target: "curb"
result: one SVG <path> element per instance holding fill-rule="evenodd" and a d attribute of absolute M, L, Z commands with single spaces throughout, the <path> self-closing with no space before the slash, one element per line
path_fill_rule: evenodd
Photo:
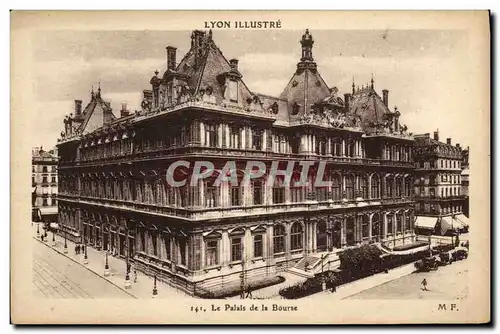
<path fill-rule="evenodd" d="M 35 240 L 60 254 L 81 266 L 94 274 L 99 277 L 105 280 L 113 285 L 126 293 L 132 297 L 136 299 L 140 299 L 139 298 L 127 290 L 118 285 L 107 278 L 98 274 L 98 273 L 86 266 L 81 264 L 81 263 L 57 249 L 48 244 L 37 239 L 37 237 L 33 237 Z"/>

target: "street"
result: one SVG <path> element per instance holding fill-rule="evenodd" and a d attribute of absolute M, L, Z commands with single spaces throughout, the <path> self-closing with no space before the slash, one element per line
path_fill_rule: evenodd
<path fill-rule="evenodd" d="M 38 297 L 53 298 L 133 298 L 125 292 L 81 265 L 58 253 L 46 245 L 37 240 L 33 239 L 33 288 L 34 296 Z"/>
<path fill-rule="evenodd" d="M 347 298 L 348 299 L 421 299 L 425 300 L 440 299 L 461 299 L 467 297 L 468 285 L 467 275 L 469 263 L 467 259 L 442 267 L 436 271 L 421 273 L 414 273 L 374 287 Z M 428 283 L 427 291 L 422 290 L 421 282 L 425 278 Z"/>

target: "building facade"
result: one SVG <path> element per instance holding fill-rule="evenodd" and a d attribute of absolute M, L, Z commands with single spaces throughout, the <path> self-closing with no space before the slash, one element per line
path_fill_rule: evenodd
<path fill-rule="evenodd" d="M 462 150 L 462 166 L 461 179 L 462 193 L 465 197 L 464 202 L 463 212 L 466 217 L 469 218 L 469 179 L 470 175 L 469 160 L 469 147 L 466 147 L 468 148 Z"/>
<path fill-rule="evenodd" d="M 53 221 L 57 220 L 57 210 L 58 180 L 57 172 L 58 158 L 57 149 L 53 149 L 49 151 L 44 151 L 42 147 L 36 147 L 32 149 L 32 204 L 34 220 L 40 220 Z"/>
<path fill-rule="evenodd" d="M 439 132 L 435 131 L 432 139 L 429 133 L 415 136 L 414 158 L 417 164 L 415 188 L 415 196 L 417 217 L 416 228 L 421 234 L 447 234 L 456 229 L 464 229 L 468 222 L 463 214 L 465 199 L 462 187 L 462 166 L 463 160 L 462 149 L 458 143 L 454 147 L 451 143 L 451 138 L 447 138 L 446 143 L 439 141 Z"/>
<path fill-rule="evenodd" d="M 337 88 L 328 86 L 320 75 L 312 52 L 314 39 L 307 29 L 301 39 L 302 53 L 295 72 L 279 97 L 252 92 L 244 82 L 236 59 L 227 60 L 214 42 L 212 32 L 193 31 L 190 51 L 177 64 L 175 47 L 167 47 L 166 71 L 160 77 L 157 70 L 150 81 L 151 89 L 145 90 L 141 110 L 130 114 L 124 109 L 117 118 L 102 99 L 100 88 L 82 113 L 80 100 L 75 103 L 75 114 L 65 118 L 65 128 L 58 145 L 61 158 L 59 168 L 60 186 L 59 215 L 62 228 L 98 248 L 117 251 L 121 256 L 130 257 L 137 267 L 187 291 L 218 286 L 244 278 L 270 276 L 326 254 L 334 254 L 341 249 L 367 243 L 378 243 L 388 248 L 413 242 L 414 207 L 413 188 L 415 167 L 412 150 L 414 139 L 399 122 L 400 111 L 389 109 L 389 90 L 383 90 L 381 98 L 375 90 L 374 81 L 341 95 Z M 263 176 L 246 183 L 214 185 L 215 179 L 228 161 L 235 161 L 239 181 L 248 160 L 264 162 L 267 171 Z M 174 178 L 189 181 L 196 161 L 210 160 L 217 171 L 209 177 L 195 182 L 193 186 L 173 187 L 167 182 L 169 165 L 181 160 L 189 162 L 189 167 L 176 168 Z M 268 177 L 273 161 L 280 161 L 279 170 L 287 168 L 287 161 L 295 162 L 291 185 L 278 176 L 271 184 Z M 314 183 L 321 160 L 327 163 L 323 179 L 331 182 L 328 187 L 315 187 Z M 300 161 L 311 162 L 307 184 L 299 185 Z"/>

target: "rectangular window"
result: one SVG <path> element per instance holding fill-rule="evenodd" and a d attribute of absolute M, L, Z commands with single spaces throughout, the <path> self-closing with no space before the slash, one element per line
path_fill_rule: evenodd
<path fill-rule="evenodd" d="M 49 172 L 48 171 L 47 166 L 43 166 L 42 168 L 42 172 L 45 173 Z"/>
<path fill-rule="evenodd" d="M 228 87 L 229 96 L 229 100 L 232 102 L 238 102 L 238 82 L 230 79 Z"/>
<path fill-rule="evenodd" d="M 297 179 L 292 181 L 292 185 L 290 188 L 291 202 L 294 203 L 299 203 L 304 201 L 303 194 L 303 186 L 299 185 L 294 185 L 300 181 Z"/>
<path fill-rule="evenodd" d="M 232 262 L 237 261 L 241 261 L 242 257 L 242 242 L 241 244 L 242 238 L 240 237 L 234 237 L 232 238 L 231 239 L 231 260 Z"/>
<path fill-rule="evenodd" d="M 213 266 L 218 264 L 218 240 L 207 240 L 206 243 L 206 266 Z"/>
<path fill-rule="evenodd" d="M 48 181 L 46 176 L 43 176 L 43 180 L 42 181 L 43 183 L 47 183 Z"/>
<path fill-rule="evenodd" d="M 32 185 L 35 185 L 35 177 L 32 177 Z"/>
<path fill-rule="evenodd" d="M 240 200 L 240 188 L 236 186 L 232 186 L 234 187 L 231 187 L 231 206 L 239 206 L 241 205 Z"/>
<path fill-rule="evenodd" d="M 263 235 L 255 235 L 254 238 L 254 256 L 255 258 L 264 256 L 263 255 Z"/>
<path fill-rule="evenodd" d="M 213 124 L 206 124 L 205 127 L 205 144 L 211 147 L 217 147 L 217 140 L 218 142 L 217 135 L 217 130 L 215 125 Z"/>
<path fill-rule="evenodd" d="M 262 182 L 260 181 L 254 181 L 252 182 L 253 186 L 253 205 L 259 205 L 263 204 L 263 195 Z"/>
<path fill-rule="evenodd" d="M 56 183 L 56 179 L 55 176 L 52 176 L 51 178 L 51 182 L 54 183 Z"/>
<path fill-rule="evenodd" d="M 48 205 L 47 198 L 43 198 L 42 204 L 43 206 L 47 206 Z"/>
<path fill-rule="evenodd" d="M 240 149 L 241 147 L 241 130 L 237 127 L 229 127 L 229 147 L 235 149 Z"/>
<path fill-rule="evenodd" d="M 257 150 L 262 150 L 262 132 L 259 130 L 253 129 L 252 132 L 252 149 Z"/>
<path fill-rule="evenodd" d="M 275 204 L 284 203 L 285 201 L 285 188 L 282 179 L 276 179 L 275 183 L 273 187 L 273 203 Z"/>
<path fill-rule="evenodd" d="M 206 182 L 205 185 L 205 201 L 204 206 L 209 208 L 213 207 L 217 207 L 218 203 L 217 196 L 217 189 L 213 184 L 212 182 Z"/>
<path fill-rule="evenodd" d="M 317 187 L 316 189 L 315 187 L 316 193 L 316 200 L 319 201 L 327 201 L 328 199 L 328 191 L 327 193 L 328 188 L 324 187 Z"/>

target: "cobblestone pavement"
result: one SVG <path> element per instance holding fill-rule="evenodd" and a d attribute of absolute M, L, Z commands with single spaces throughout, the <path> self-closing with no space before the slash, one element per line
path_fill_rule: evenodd
<path fill-rule="evenodd" d="M 470 261 L 468 259 L 456 262 L 440 268 L 436 271 L 429 272 L 415 273 L 399 278 L 387 283 L 371 288 L 349 297 L 348 299 L 417 299 L 422 300 L 445 299 L 462 299 L 466 297 L 468 292 L 468 282 L 467 275 Z M 421 281 L 425 278 L 428 283 L 427 291 L 421 290 Z"/>
<path fill-rule="evenodd" d="M 36 240 L 33 240 L 33 292 L 35 297 L 56 298 L 132 298 L 132 296 L 90 271 L 55 251 L 46 245 Z"/>
<path fill-rule="evenodd" d="M 130 289 L 125 290 L 125 281 L 126 263 L 124 259 L 111 256 L 108 256 L 109 269 L 110 275 L 104 278 L 105 255 L 105 251 L 98 251 L 91 247 L 87 247 L 88 263 L 84 265 L 84 254 L 75 255 L 75 244 L 67 240 L 67 254 L 64 254 L 64 238 L 60 236 L 55 235 L 56 245 L 54 248 L 52 241 L 52 232 L 48 233 L 47 242 L 43 242 L 37 237 L 36 228 L 34 225 L 34 236 L 33 241 L 40 246 L 44 247 L 46 252 L 52 252 L 56 256 L 63 258 L 73 263 L 72 269 L 67 271 L 73 271 L 73 268 L 79 267 L 80 270 L 76 269 L 78 273 L 84 271 L 88 274 L 93 275 L 133 298 L 152 298 L 152 294 L 154 283 L 152 278 L 137 271 L 137 281 L 135 281 L 134 270 L 132 265 L 130 276 Z M 157 299 L 168 298 L 174 299 L 183 298 L 194 298 L 166 284 L 158 281 L 157 284 Z M 62 267 L 59 260 L 47 260 L 51 265 L 62 272 Z M 80 283 L 86 280 L 84 276 L 80 279 L 78 275 L 74 275 L 75 280 Z M 114 298 L 103 294 L 95 296 L 97 298 Z"/>

